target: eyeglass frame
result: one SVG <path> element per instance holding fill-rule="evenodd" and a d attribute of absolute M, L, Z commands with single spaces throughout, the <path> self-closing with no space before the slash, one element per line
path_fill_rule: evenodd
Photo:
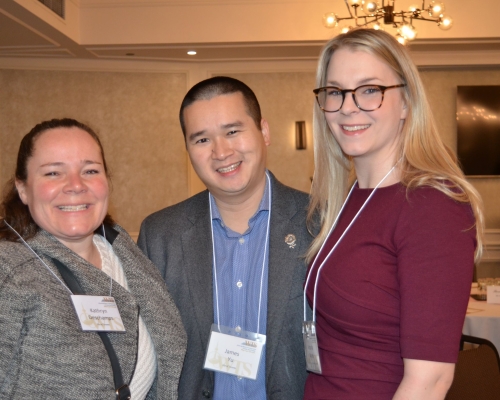
<path fill-rule="evenodd" d="M 405 87 L 407 84 L 402 84 L 387 86 L 372 84 L 368 84 L 362 85 L 354 89 L 342 89 L 338 87 L 334 86 L 327 86 L 318 88 L 313 90 L 313 92 L 315 95 L 318 105 L 323 112 L 336 112 L 340 111 L 345 101 L 346 93 L 351 92 L 353 100 L 358 109 L 367 112 L 375 111 L 381 107 L 383 103 L 385 92 L 386 90 L 394 88 Z M 365 86 L 368 87 L 377 87 L 381 89 L 382 95 L 381 101 L 378 107 L 371 110 L 366 110 L 360 107 L 356 99 L 355 95 L 355 91 Z M 320 91 L 326 89 L 338 89 L 342 94 L 342 101 L 339 108 L 334 111 L 328 111 L 321 107 L 319 100 L 319 95 Z"/>

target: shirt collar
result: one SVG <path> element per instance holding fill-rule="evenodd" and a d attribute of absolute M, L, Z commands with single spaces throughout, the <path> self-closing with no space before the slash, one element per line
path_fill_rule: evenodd
<path fill-rule="evenodd" d="M 254 221 L 258 214 L 262 211 L 269 211 L 270 207 L 269 195 L 270 183 L 270 178 L 266 168 L 265 176 L 266 175 L 265 189 L 258 208 L 253 216 L 249 219 L 249 226 Z M 214 198 L 211 194 L 209 197 L 211 203 L 212 209 L 212 220 L 218 220 L 222 222 L 222 218 L 219 211 L 216 203 Z"/>

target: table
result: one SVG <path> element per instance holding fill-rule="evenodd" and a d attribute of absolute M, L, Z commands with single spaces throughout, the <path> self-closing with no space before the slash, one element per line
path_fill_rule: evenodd
<path fill-rule="evenodd" d="M 471 298 L 470 297 L 463 330 L 463 334 L 474 336 L 486 339 L 492 342 L 500 352 L 500 304 L 489 304 L 485 301 L 477 301 Z"/>

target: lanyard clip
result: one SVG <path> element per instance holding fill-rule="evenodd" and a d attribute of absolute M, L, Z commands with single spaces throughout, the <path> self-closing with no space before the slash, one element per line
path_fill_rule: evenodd
<path fill-rule="evenodd" d="M 311 321 L 304 321 L 303 324 L 302 329 L 302 333 L 306 335 L 308 337 L 316 335 L 316 333 L 315 322 Z"/>
<path fill-rule="evenodd" d="M 131 394 L 129 386 L 126 384 L 123 385 L 115 390 L 116 398 L 118 400 L 130 400 L 131 398 Z"/>

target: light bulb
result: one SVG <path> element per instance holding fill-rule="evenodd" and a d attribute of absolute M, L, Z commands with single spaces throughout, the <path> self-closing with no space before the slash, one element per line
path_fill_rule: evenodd
<path fill-rule="evenodd" d="M 361 5 L 361 0 L 348 0 L 349 4 L 350 5 L 355 7 L 359 7 L 357 6 Z"/>
<path fill-rule="evenodd" d="M 413 4 L 409 6 L 409 10 L 410 12 L 414 12 L 418 10 L 419 8 L 419 6 L 415 4 Z"/>
<path fill-rule="evenodd" d="M 431 1 L 429 9 L 429 15 L 432 16 L 437 17 L 443 14 L 443 13 L 445 9 L 444 4 L 437 1 Z"/>
<path fill-rule="evenodd" d="M 373 24 L 373 29 L 376 30 L 381 30 L 383 31 L 384 29 L 382 25 L 381 25 L 377 22 Z"/>
<path fill-rule="evenodd" d="M 412 40 L 417 36 L 417 32 L 413 26 L 409 24 L 406 24 L 401 26 L 400 31 L 401 35 L 406 38 L 406 39 L 411 41 Z"/>
<path fill-rule="evenodd" d="M 451 28 L 453 24 L 453 20 L 450 17 L 446 16 L 442 16 L 439 23 L 438 22 L 438 27 L 443 30 L 447 30 Z"/>
<path fill-rule="evenodd" d="M 332 28 L 336 27 L 338 22 L 338 18 L 336 14 L 334 13 L 328 13 L 323 15 L 323 22 L 324 26 L 328 28 Z"/>
<path fill-rule="evenodd" d="M 363 12 L 364 10 L 365 14 L 370 15 L 375 13 L 377 9 L 377 3 L 373 1 L 369 1 L 365 2 L 363 0 Z"/>
<path fill-rule="evenodd" d="M 343 35 L 344 34 L 350 31 L 350 27 L 346 26 L 345 26 L 341 28 L 340 31 Z"/>
<path fill-rule="evenodd" d="M 397 37 L 396 36 L 398 42 L 403 45 L 406 45 L 407 41 L 408 40 L 404 37 L 398 34 Z"/>

